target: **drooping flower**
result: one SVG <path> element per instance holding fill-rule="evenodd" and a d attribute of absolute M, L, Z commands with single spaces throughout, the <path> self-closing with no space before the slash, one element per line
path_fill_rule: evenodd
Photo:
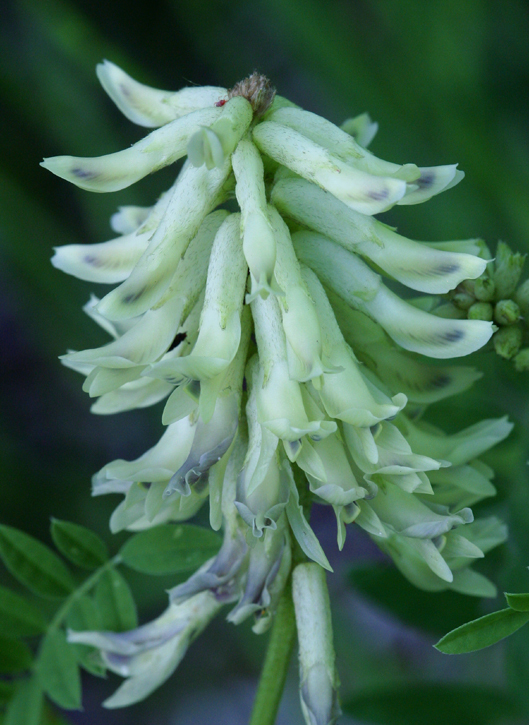
<path fill-rule="evenodd" d="M 235 624 L 252 615 L 257 633 L 270 625 L 291 568 L 293 541 L 312 562 L 296 567 L 293 580 L 300 648 L 302 710 L 308 724 L 333 723 L 338 713 L 330 619 L 322 569 L 331 566 L 307 518 L 307 501 L 334 507 L 340 549 L 353 520 L 373 538 L 413 583 L 428 590 L 448 589 L 491 597 L 495 587 L 468 566 L 505 537 L 504 527 L 493 518 L 474 522 L 470 506 L 493 493 L 492 472 L 478 457 L 510 433 L 506 420 L 487 421 L 448 436 L 421 421 L 424 406 L 467 389 L 480 375 L 470 367 L 428 364 L 426 358 L 446 359 L 468 355 L 486 344 L 494 330 L 491 320 L 441 316 L 440 296 L 484 274 L 488 261 L 477 241 L 417 242 L 404 237 L 374 217 L 393 206 L 421 203 L 457 184 L 464 175 L 453 165 L 426 168 L 383 161 L 365 149 L 378 128 L 365 113 L 339 127 L 277 96 L 265 77 L 255 74 L 231 89 L 187 88 L 174 93 L 142 86 L 108 61 L 97 71 L 104 88 L 128 119 L 155 130 L 130 148 L 94 160 L 62 156 L 44 161 L 44 167 L 85 189 L 103 192 L 118 190 L 188 155 L 172 187 L 150 207 L 121 207 L 110 222 L 118 237 L 104 243 L 58 247 L 52 263 L 85 281 L 118 285 L 100 300 L 93 297 L 84 310 L 114 338 L 103 347 L 65 354 L 63 363 L 86 376 L 84 388 L 96 400 L 92 411 L 107 414 L 167 401 L 161 419 L 166 428 L 158 443 L 134 461 L 112 461 L 93 478 L 93 494 L 118 493 L 126 495 L 111 517 L 111 530 L 135 530 L 192 517 L 209 498 L 211 527 L 224 530 L 224 542 L 217 556 L 170 592 L 170 607 L 160 618 L 129 633 L 72 633 L 69 639 L 99 647 L 108 666 L 129 679 L 106 704 L 117 707 L 143 698 L 171 674 L 191 641 L 223 604 L 235 604 L 227 618 Z M 393 281 L 427 297 L 399 296 Z"/>

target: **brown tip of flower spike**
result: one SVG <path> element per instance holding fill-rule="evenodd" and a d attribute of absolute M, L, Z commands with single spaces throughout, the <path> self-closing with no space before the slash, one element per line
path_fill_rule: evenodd
<path fill-rule="evenodd" d="M 235 84 L 233 88 L 228 91 L 228 100 L 236 96 L 241 96 L 247 99 L 250 103 L 256 117 L 264 114 L 271 105 L 275 97 L 276 91 L 267 77 L 255 71 L 250 76 Z"/>

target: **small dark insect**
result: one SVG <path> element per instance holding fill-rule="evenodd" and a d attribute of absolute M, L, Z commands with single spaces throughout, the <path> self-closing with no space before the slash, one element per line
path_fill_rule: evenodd
<path fill-rule="evenodd" d="M 220 100 L 215 103 L 216 108 L 217 107 L 221 107 L 226 104 L 227 101 L 225 100 Z"/>

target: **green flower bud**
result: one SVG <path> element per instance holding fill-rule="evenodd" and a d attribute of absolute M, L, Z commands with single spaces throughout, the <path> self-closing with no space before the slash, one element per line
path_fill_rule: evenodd
<path fill-rule="evenodd" d="M 494 312 L 492 305 L 488 302 L 475 302 L 468 310 L 468 318 L 474 320 L 479 320 L 492 321 Z"/>
<path fill-rule="evenodd" d="M 496 288 L 494 281 L 487 277 L 485 278 L 480 278 L 474 281 L 474 296 L 480 301 L 487 302 L 492 300 L 495 296 Z"/>
<path fill-rule="evenodd" d="M 516 323 L 520 316 L 520 308 L 512 299 L 503 299 L 497 303 L 494 309 L 494 319 L 497 324 L 502 325 L 510 325 Z"/>
<path fill-rule="evenodd" d="M 329 597 L 325 579 L 325 572 L 318 564 L 306 563 L 297 566 L 293 573 L 293 595 L 299 644 L 300 690 L 301 706 L 307 725 L 332 725 L 340 715 L 337 692 L 338 678 L 335 667 L 335 658 Z"/>
<path fill-rule="evenodd" d="M 514 291 L 519 281 L 521 273 L 525 260 L 525 255 L 518 253 L 513 253 L 507 244 L 502 241 L 498 242 L 495 264 L 494 280 L 496 285 L 496 296 L 502 298 L 509 297 Z"/>
<path fill-rule="evenodd" d="M 506 327 L 499 330 L 494 334 L 493 339 L 494 347 L 497 354 L 506 359 L 510 359 L 518 353 L 522 342 L 522 331 L 519 325 Z"/>
<path fill-rule="evenodd" d="M 464 310 L 468 310 L 474 303 L 475 299 L 472 295 L 465 292 L 457 292 L 452 298 L 452 302 L 459 308 Z"/>
<path fill-rule="evenodd" d="M 529 278 L 523 282 L 515 293 L 514 298 L 520 309 L 522 315 L 526 318 L 529 314 Z"/>
<path fill-rule="evenodd" d="M 518 372 L 524 372 L 529 371 L 529 348 L 525 348 L 516 355 L 514 359 L 514 363 L 515 367 Z"/>

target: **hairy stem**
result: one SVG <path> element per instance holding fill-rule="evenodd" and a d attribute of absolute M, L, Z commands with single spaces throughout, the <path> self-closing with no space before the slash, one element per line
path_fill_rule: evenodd
<path fill-rule="evenodd" d="M 249 725 L 274 725 L 285 684 L 288 668 L 295 639 L 296 629 L 294 610 L 292 598 L 291 583 L 289 579 L 278 605 L 271 633 Z"/>

